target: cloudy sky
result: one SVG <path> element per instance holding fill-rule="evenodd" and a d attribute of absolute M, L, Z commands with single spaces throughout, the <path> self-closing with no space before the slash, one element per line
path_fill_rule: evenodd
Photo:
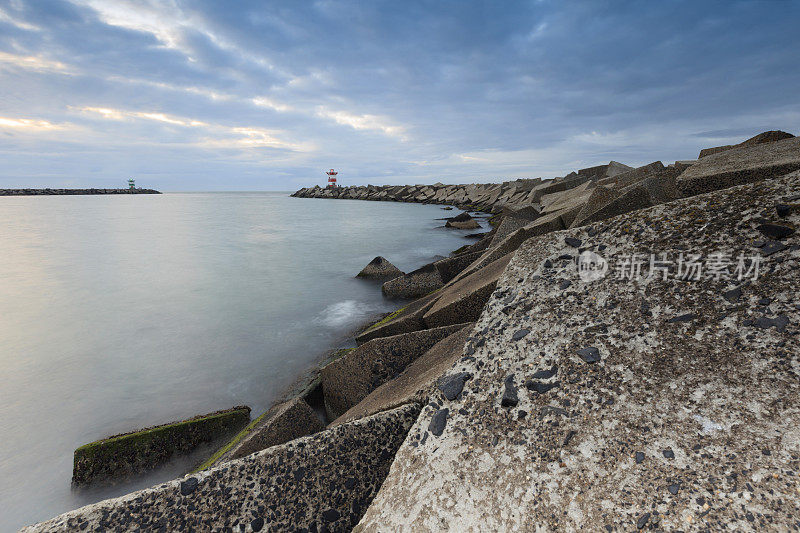
<path fill-rule="evenodd" d="M 800 1 L 751 2 L 449 1 L 360 1 L 0 0 L 0 187 L 116 187 L 134 175 L 139 184 L 167 190 L 292 190 L 324 181 L 324 168 L 338 168 L 342 184 L 498 181 L 516 177 L 551 177 L 612 159 L 631 164 L 694 158 L 700 148 L 736 142 L 768 128 L 800 133 Z"/>

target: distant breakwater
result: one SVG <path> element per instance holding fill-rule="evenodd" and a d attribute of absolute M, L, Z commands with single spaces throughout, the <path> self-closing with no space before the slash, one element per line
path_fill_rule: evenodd
<path fill-rule="evenodd" d="M 448 204 L 463 208 L 493 213 L 500 212 L 503 207 L 516 208 L 535 203 L 546 193 L 555 192 L 559 186 L 556 180 L 544 180 L 536 178 L 483 184 L 449 185 L 438 183 L 432 185 L 378 186 L 372 185 L 329 188 L 315 187 L 303 188 L 292 194 L 293 197 L 310 198 L 349 199 L 419 203 Z M 579 179 L 579 175 L 574 173 L 565 179 L 570 182 L 574 179 Z"/>
<path fill-rule="evenodd" d="M 0 196 L 27 196 L 50 195 L 91 195 L 114 194 L 161 194 L 161 192 L 153 189 L 99 189 L 95 188 L 83 189 L 52 189 L 48 188 L 40 189 L 27 189 L 0 189 Z"/>

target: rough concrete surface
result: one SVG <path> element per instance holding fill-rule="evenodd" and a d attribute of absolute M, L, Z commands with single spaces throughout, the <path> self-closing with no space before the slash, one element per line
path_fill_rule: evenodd
<path fill-rule="evenodd" d="M 800 168 L 800 138 L 793 137 L 786 139 L 749 146 L 736 147 L 716 154 L 705 156 L 682 173 L 677 180 L 678 188 L 685 197 L 737 185 L 780 176 Z"/>
<path fill-rule="evenodd" d="M 23 530 L 27 532 L 118 531 L 350 531 L 362 515 L 382 483 L 397 448 L 405 437 L 419 410 L 417 405 L 412 404 L 346 424 L 263 451 L 184 478 L 172 481 L 118 498 L 107 500 L 72 511 Z"/>
<path fill-rule="evenodd" d="M 484 305 L 494 290 L 497 280 L 503 272 L 511 259 L 512 254 L 507 254 L 468 276 L 453 283 L 442 289 L 440 296 L 431 308 L 424 314 L 423 319 L 427 327 L 434 328 L 473 321 L 481 314 Z"/>
<path fill-rule="evenodd" d="M 409 363 L 424 353 L 439 341 L 458 330 L 460 326 L 447 326 L 374 339 L 364 344 L 325 366 L 321 372 L 326 411 L 330 420 L 336 419 L 359 402 L 377 387 L 401 373 Z"/>
<path fill-rule="evenodd" d="M 417 359 L 411 362 L 400 375 L 378 387 L 357 404 L 331 423 L 331 427 L 356 419 L 412 402 L 424 403 L 436 382 L 461 356 L 464 345 L 475 323 L 469 323 L 439 342 Z"/>
<path fill-rule="evenodd" d="M 377 256 L 356 275 L 360 277 L 372 279 L 393 279 L 404 274 L 398 268 L 385 258 L 381 256 Z"/>
<path fill-rule="evenodd" d="M 458 397 L 450 401 L 439 395 L 425 407 L 400 450 L 381 489 L 356 531 L 788 531 L 800 528 L 800 254 L 800 212 L 790 206 L 800 197 L 800 171 L 789 175 L 656 206 L 590 226 L 556 232 L 526 241 L 518 250 L 474 329 L 474 353 L 459 360 L 449 372 L 473 374 Z M 721 269 L 708 267 L 699 280 L 682 279 L 676 270 L 680 252 L 700 254 L 711 263 L 715 253 L 729 254 L 734 280 L 714 277 Z M 608 259 L 611 269 L 603 279 L 581 282 L 574 259 L 580 249 L 590 249 Z M 736 281 L 737 255 L 763 257 L 759 278 Z M 648 258 L 641 280 L 620 279 L 626 258 L 635 253 Z M 668 253 L 674 262 L 665 279 L 657 267 L 648 279 L 650 254 Z"/>
<path fill-rule="evenodd" d="M 264 418 L 263 422 L 255 426 L 247 435 L 220 458 L 219 462 L 224 462 L 240 458 L 276 445 L 282 444 L 303 436 L 310 435 L 326 428 L 312 408 L 299 396 L 288 401 L 275 406 Z"/>

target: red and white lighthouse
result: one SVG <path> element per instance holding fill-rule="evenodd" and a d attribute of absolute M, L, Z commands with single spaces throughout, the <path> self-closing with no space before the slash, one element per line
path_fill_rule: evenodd
<path fill-rule="evenodd" d="M 328 175 L 328 187 L 332 187 L 333 188 L 337 187 L 337 181 L 336 176 L 339 174 L 333 169 L 331 169 L 325 173 Z"/>

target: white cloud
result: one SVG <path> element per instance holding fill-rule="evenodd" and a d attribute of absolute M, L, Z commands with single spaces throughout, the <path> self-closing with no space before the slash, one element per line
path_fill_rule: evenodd
<path fill-rule="evenodd" d="M 285 132 L 249 126 L 229 126 L 205 122 L 200 120 L 157 112 L 133 111 L 99 107 L 84 107 L 76 109 L 84 114 L 97 115 L 105 119 L 120 121 L 130 120 L 135 121 L 149 121 L 178 126 L 199 132 L 200 138 L 197 144 L 204 147 L 249 149 L 258 148 L 272 148 L 291 151 L 304 152 L 312 151 L 315 147 L 310 143 L 298 143 L 282 139 L 281 135 Z"/>
<path fill-rule="evenodd" d="M 339 124 L 348 126 L 358 130 L 373 130 L 381 132 L 388 136 L 398 138 L 404 141 L 408 140 L 404 127 L 391 124 L 385 117 L 368 114 L 357 115 L 343 110 L 332 110 L 325 106 L 318 106 L 316 109 L 316 115 L 323 118 L 330 119 Z"/>
<path fill-rule="evenodd" d="M 0 117 L 0 129 L 18 129 L 32 132 L 65 129 L 69 126 L 68 125 L 62 124 L 55 124 L 45 120 L 41 120 L 20 118 L 14 118 Z"/>
<path fill-rule="evenodd" d="M 28 31 L 41 31 L 41 27 L 20 20 L 14 17 L 2 9 L 0 9 L 0 21 L 6 22 L 11 24 L 20 29 Z"/>
<path fill-rule="evenodd" d="M 66 64 L 40 56 L 28 55 L 19 55 L 0 51 L 0 69 L 7 68 L 14 68 L 37 71 L 48 72 L 58 72 L 66 74 L 75 72 L 74 70 Z"/>

